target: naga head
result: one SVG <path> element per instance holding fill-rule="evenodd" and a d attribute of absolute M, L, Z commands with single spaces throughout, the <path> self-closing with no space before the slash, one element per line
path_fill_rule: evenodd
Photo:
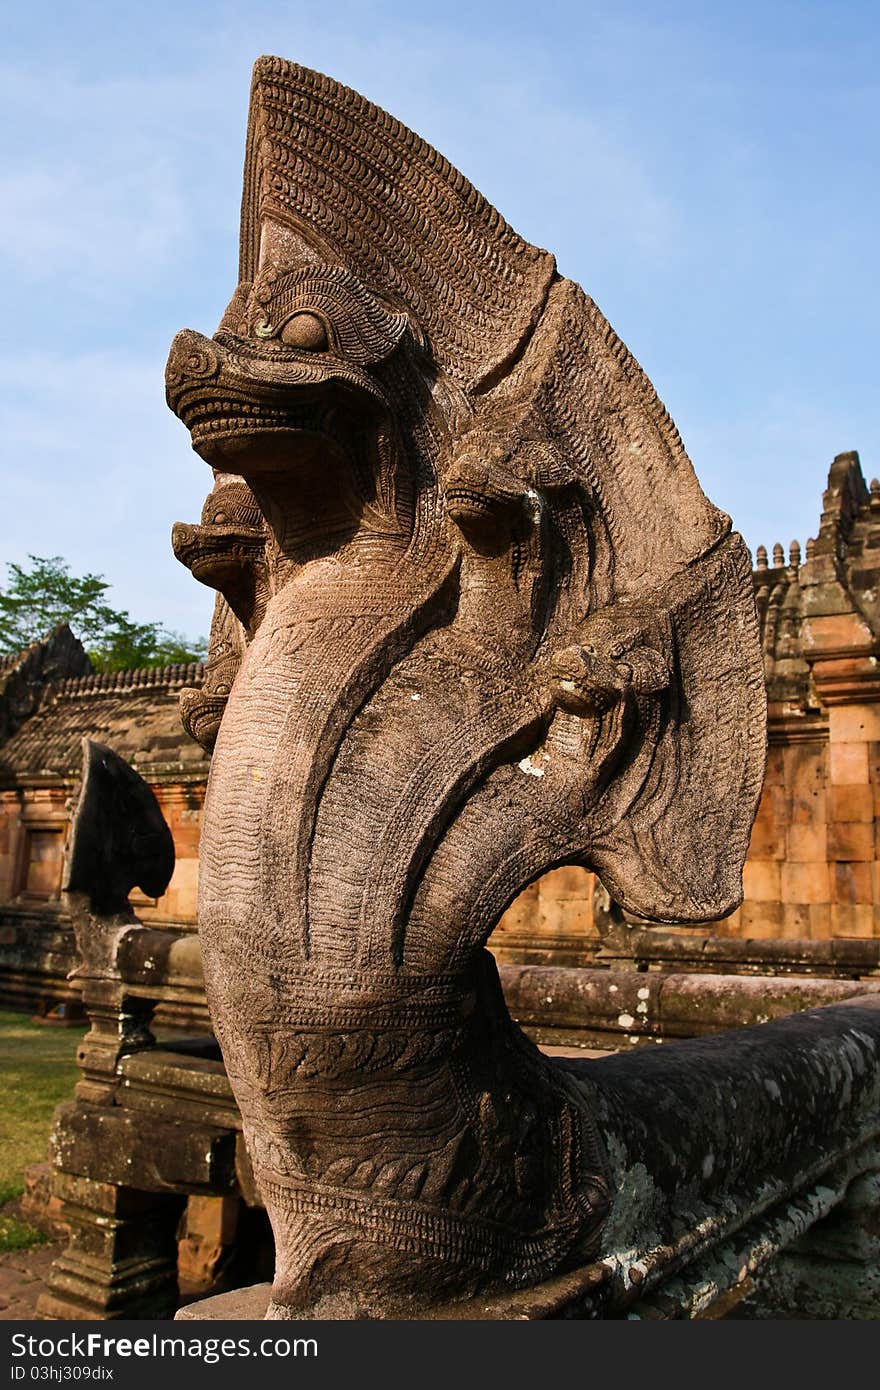
<path fill-rule="evenodd" d="M 340 266 L 311 263 L 283 269 L 270 266 L 252 283 L 239 285 L 213 339 L 185 329 L 174 338 L 166 370 L 166 392 L 169 405 L 190 431 L 193 448 L 216 470 L 255 479 L 320 466 L 323 482 L 357 458 L 359 437 L 392 409 L 377 369 L 406 343 L 417 350 L 423 340 L 409 316 L 382 303 L 352 272 Z"/>
<path fill-rule="evenodd" d="M 508 457 L 500 444 L 485 448 L 475 441 L 456 456 L 444 479 L 444 495 L 447 513 L 466 537 L 514 529 L 527 513 L 535 511 L 538 501 L 537 495 L 525 486 L 510 470 Z"/>
<path fill-rule="evenodd" d="M 171 539 L 175 553 L 199 581 L 218 591 L 204 685 L 181 693 L 183 723 L 204 747 L 211 750 L 244 649 L 262 622 L 270 599 L 302 562 L 340 550 L 364 529 L 405 542 L 411 519 L 407 513 L 411 487 L 401 484 L 401 458 L 393 406 L 381 373 L 396 356 L 423 354 L 424 340 L 413 319 L 370 291 L 351 270 L 301 257 L 282 266 L 271 260 L 252 280 L 239 284 L 212 340 L 187 328 L 174 337 L 166 369 L 167 403 L 190 431 L 193 449 L 212 467 L 216 479 L 199 524 L 176 523 Z"/>
<path fill-rule="evenodd" d="M 443 493 L 447 513 L 468 541 L 484 541 L 492 535 L 525 535 L 539 523 L 549 494 L 573 480 L 541 421 L 527 402 L 510 402 L 486 407 L 459 437 L 443 477 Z"/>

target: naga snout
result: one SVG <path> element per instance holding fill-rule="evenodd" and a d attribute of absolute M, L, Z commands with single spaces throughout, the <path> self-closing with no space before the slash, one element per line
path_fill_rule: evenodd
<path fill-rule="evenodd" d="M 194 330 L 184 329 L 177 334 L 172 343 L 165 371 L 166 397 L 169 407 L 177 414 L 182 394 L 186 389 L 203 381 L 207 382 L 218 375 L 220 370 L 220 359 L 214 344 L 208 339 Z"/>

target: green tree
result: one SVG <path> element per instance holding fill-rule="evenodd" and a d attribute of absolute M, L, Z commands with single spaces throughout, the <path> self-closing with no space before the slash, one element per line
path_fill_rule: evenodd
<path fill-rule="evenodd" d="M 104 598 L 110 586 L 102 575 L 88 573 L 80 577 L 71 574 L 69 566 L 61 557 L 29 556 L 30 568 L 11 563 L 7 565 L 8 576 L 6 588 L 0 591 L 0 654 L 14 653 L 45 636 L 59 624 L 67 623 L 84 646 L 97 670 L 106 671 L 204 660 L 207 649 L 206 639 L 190 640 L 158 623 L 134 623 L 127 611 L 114 609 Z"/>

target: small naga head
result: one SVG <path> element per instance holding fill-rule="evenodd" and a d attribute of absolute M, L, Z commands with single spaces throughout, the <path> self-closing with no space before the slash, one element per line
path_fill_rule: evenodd
<path fill-rule="evenodd" d="M 466 538 L 485 532 L 510 531 L 523 516 L 527 505 L 526 492 L 506 467 L 507 461 L 503 449 L 496 445 L 485 451 L 472 446 L 456 457 L 444 480 L 444 494 L 447 513 Z"/>
<path fill-rule="evenodd" d="M 489 418 L 475 420 L 459 440 L 451 463 L 444 474 L 443 491 L 448 515 L 468 540 L 481 540 L 494 533 L 509 535 L 530 530 L 540 520 L 546 492 L 569 481 L 563 465 L 540 423 L 515 407 L 495 411 Z"/>
<path fill-rule="evenodd" d="M 214 487 L 204 503 L 200 524 L 176 523 L 172 531 L 172 545 L 176 556 L 200 582 L 218 591 L 211 628 L 207 664 L 202 687 L 182 689 L 180 697 L 181 718 L 185 728 L 209 753 L 212 749 L 223 713 L 246 644 L 262 621 L 270 592 L 266 529 L 257 499 L 242 477 L 216 472 Z"/>
<path fill-rule="evenodd" d="M 196 579 L 223 594 L 247 632 L 252 633 L 262 615 L 266 596 L 259 593 L 265 586 L 265 559 L 266 535 L 261 511 L 254 495 L 241 477 L 217 473 L 214 488 L 205 501 L 200 524 L 175 523 L 172 532 L 172 544 L 176 557 L 190 569 Z"/>
<path fill-rule="evenodd" d="M 388 399 L 375 368 L 389 359 L 407 339 L 416 348 L 423 342 L 410 317 L 381 301 L 345 267 L 310 263 L 290 269 L 263 268 L 254 282 L 239 285 L 213 339 L 185 329 L 174 338 L 166 370 L 166 393 L 169 406 L 191 432 L 193 448 L 218 471 L 245 475 L 286 470 L 310 459 L 317 450 L 325 460 L 336 451 L 347 453 L 348 435 L 367 417 L 388 411 Z"/>
<path fill-rule="evenodd" d="M 557 706 L 583 717 L 602 713 L 629 696 L 657 696 L 667 688 L 671 675 L 672 632 L 668 619 L 663 614 L 647 609 L 630 609 L 621 604 L 609 612 L 599 612 L 587 618 L 576 631 L 572 644 L 553 653 L 548 669 Z"/>

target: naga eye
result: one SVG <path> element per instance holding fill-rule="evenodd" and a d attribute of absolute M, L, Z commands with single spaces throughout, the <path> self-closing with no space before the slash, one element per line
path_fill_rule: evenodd
<path fill-rule="evenodd" d="M 227 521 L 227 515 L 222 511 L 217 511 L 211 518 L 211 523 L 216 525 L 219 524 L 225 524 Z"/>
<path fill-rule="evenodd" d="M 326 329 L 320 318 L 310 312 L 302 312 L 294 315 L 284 326 L 281 332 L 281 340 L 285 345 L 309 351 L 324 351 L 329 347 Z"/>

